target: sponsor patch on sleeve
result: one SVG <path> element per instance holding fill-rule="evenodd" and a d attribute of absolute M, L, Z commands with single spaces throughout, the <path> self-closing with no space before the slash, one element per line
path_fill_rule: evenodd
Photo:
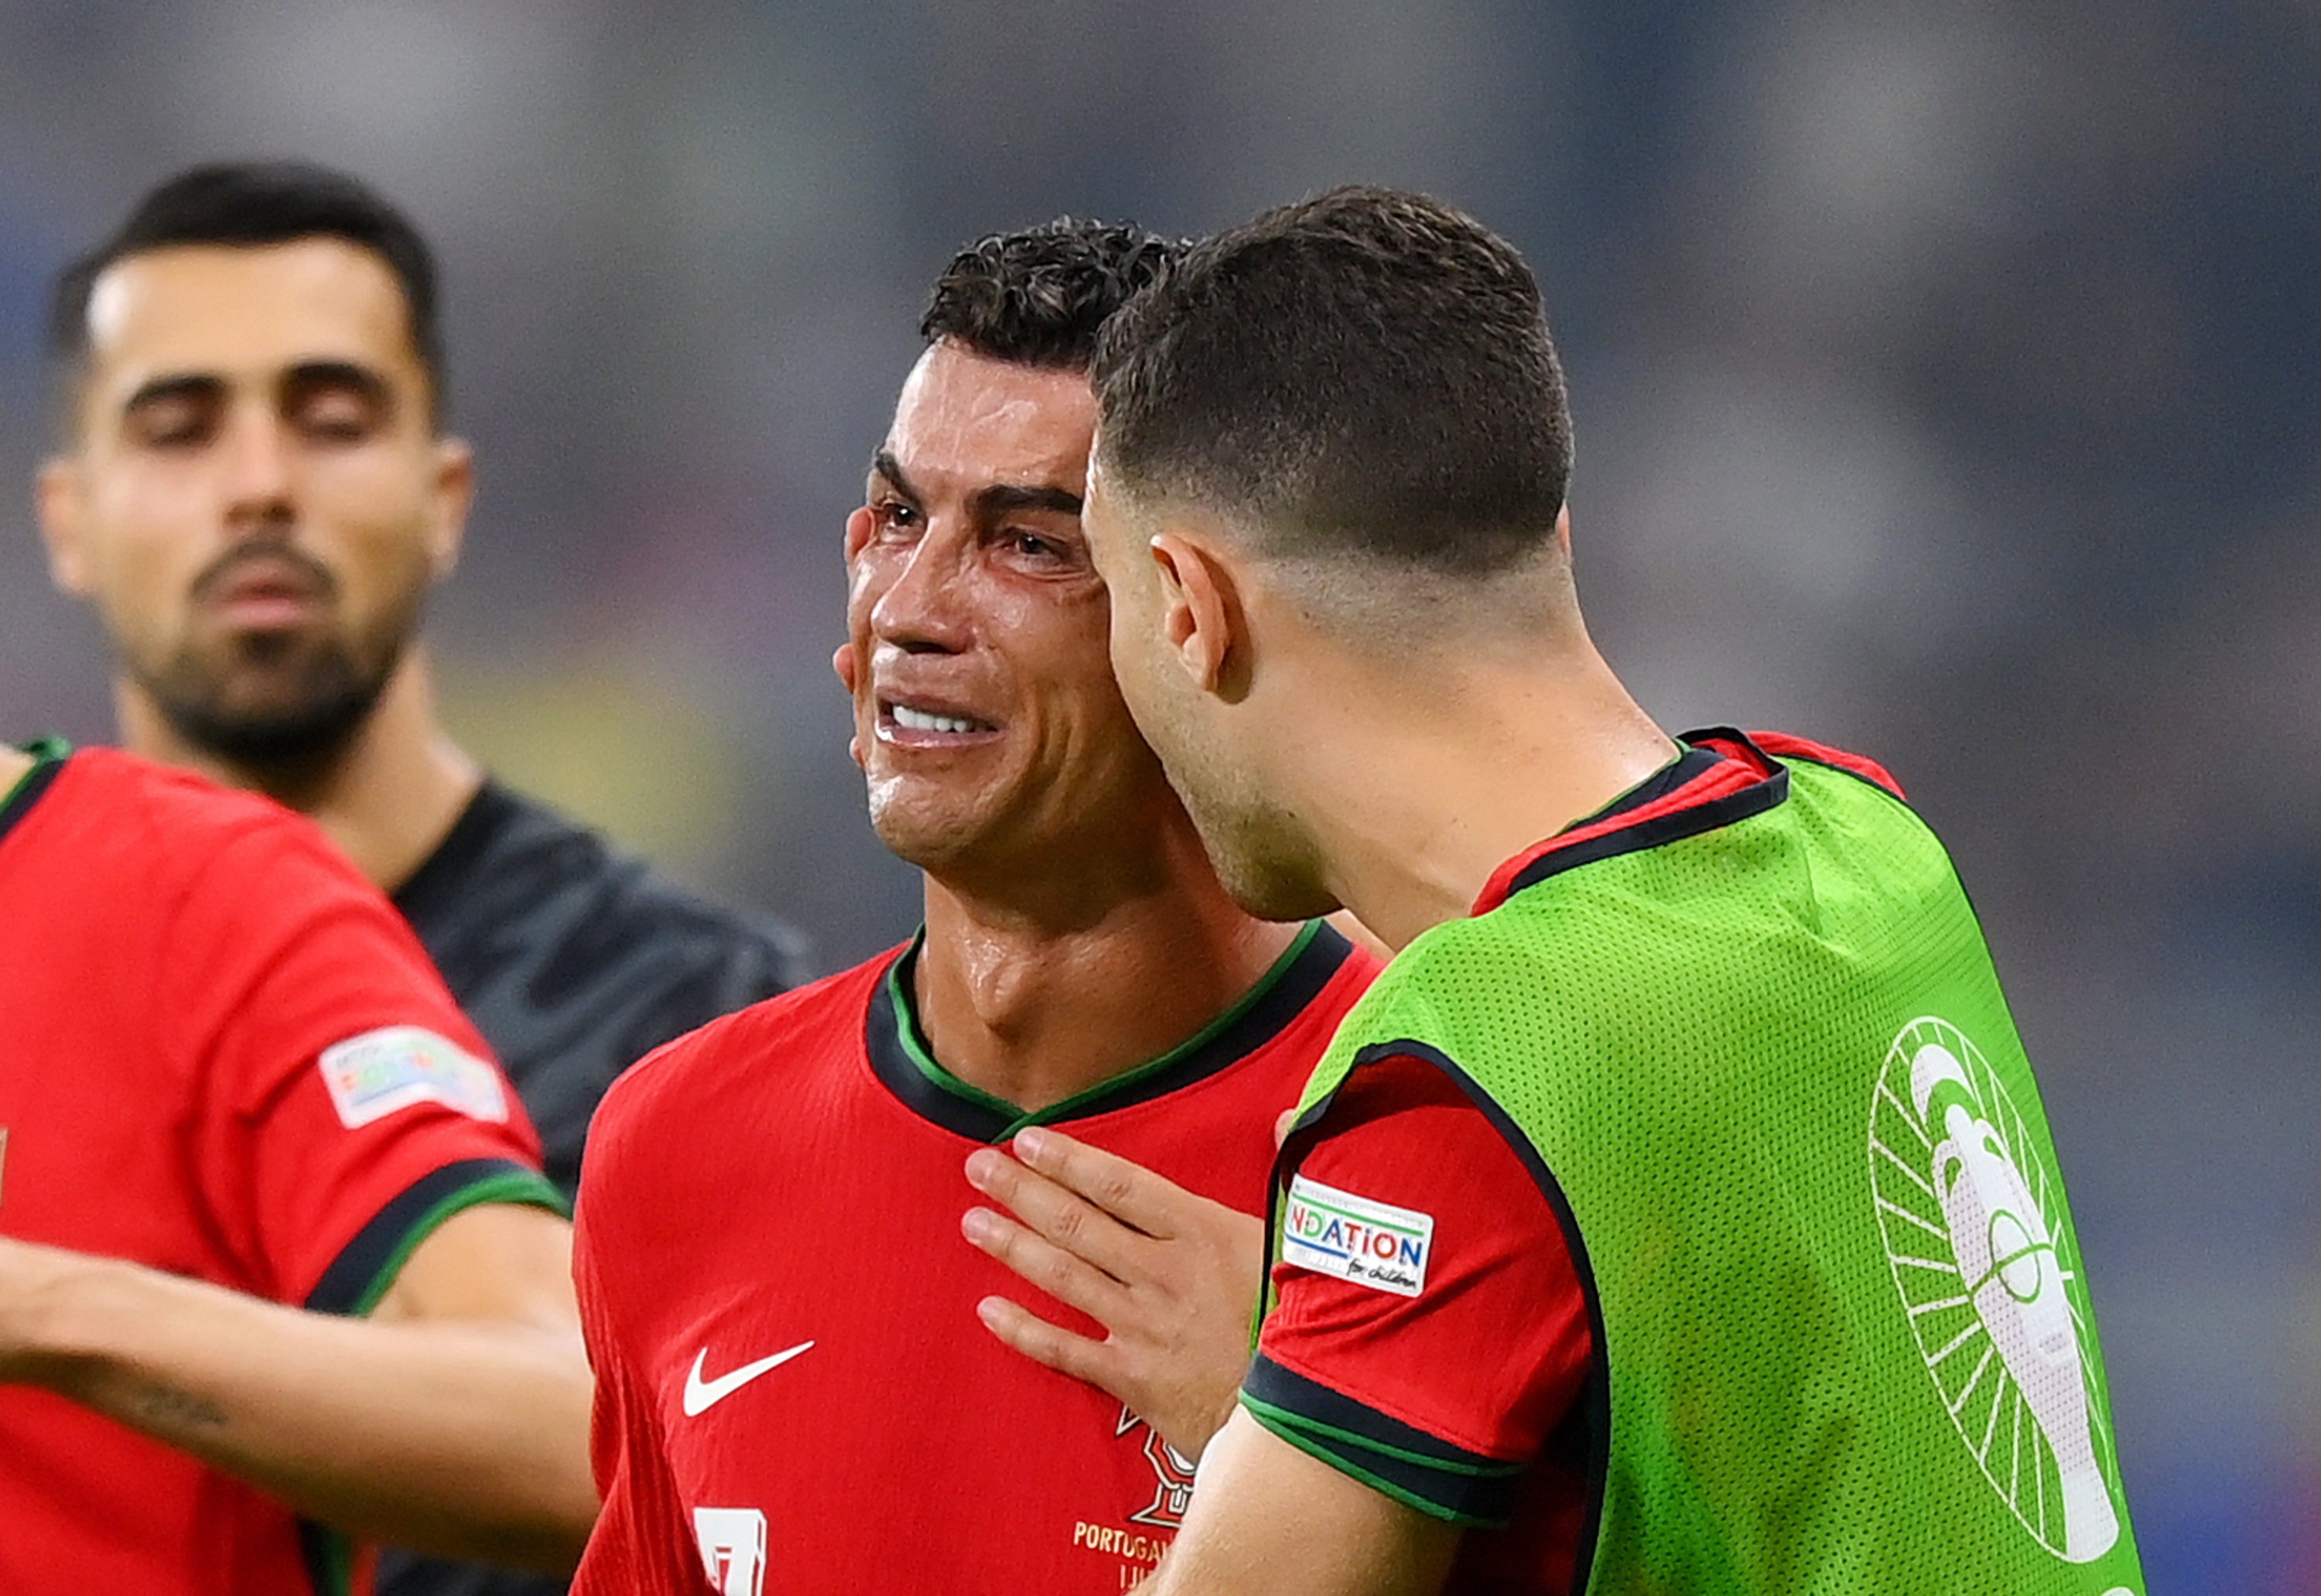
<path fill-rule="evenodd" d="M 317 1062 L 339 1117 L 348 1128 L 359 1128 L 406 1108 L 431 1102 L 484 1121 L 505 1122 L 509 1109 L 501 1079 L 495 1068 L 441 1035 L 419 1026 L 399 1026 L 370 1031 L 322 1051 Z"/>
<path fill-rule="evenodd" d="M 1293 1177 L 1288 1196 L 1281 1254 L 1285 1263 L 1402 1296 L 1417 1297 L 1424 1290 L 1434 1221 L 1431 1215 L 1381 1203 L 1337 1190 L 1301 1176 Z"/>

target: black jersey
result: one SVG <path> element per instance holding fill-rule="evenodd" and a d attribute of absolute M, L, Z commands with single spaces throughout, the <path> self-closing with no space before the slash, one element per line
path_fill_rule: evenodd
<path fill-rule="evenodd" d="M 596 1106 L 615 1076 L 655 1047 L 719 1017 L 802 983 L 802 939 L 780 921 L 719 907 L 683 889 L 602 836 L 493 781 L 487 781 L 433 853 L 392 896 L 461 1007 L 496 1053 L 541 1134 L 547 1173 L 569 1195 L 577 1190 L 584 1137 Z M 422 1560 L 391 1551 L 381 1560 L 379 1596 L 543 1596 L 565 1589 L 565 1581 Z"/>
<path fill-rule="evenodd" d="M 712 1019 L 802 983 L 802 942 L 780 922 L 715 907 L 669 881 L 600 835 L 495 782 L 486 782 L 435 850 L 393 896 L 468 1016 L 491 1044 L 542 1134 L 548 1175 L 569 1193 L 577 1190 L 585 1129 L 596 1104 L 617 1073 L 659 1045 Z"/>

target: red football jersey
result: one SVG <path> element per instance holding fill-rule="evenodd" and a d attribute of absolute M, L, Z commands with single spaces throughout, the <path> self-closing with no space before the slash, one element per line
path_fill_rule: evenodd
<path fill-rule="evenodd" d="M 1340 1019 L 1377 971 L 1377 962 L 1319 924 L 1308 928 L 1244 999 L 1182 1048 L 1039 1114 L 1024 1115 L 951 1077 L 933 1058 L 910 1012 L 910 949 L 755 1007 L 672 1044 L 623 1077 L 599 1109 L 584 1167 L 576 1269 L 597 1389 L 594 1454 L 605 1506 L 575 1589 L 585 1596 L 760 1596 L 924 1591 L 1116 1596 L 1148 1574 L 1174 1535 L 1191 1488 L 1190 1467 L 1113 1398 L 1009 1352 L 976 1318 L 978 1300 L 1003 1293 L 1092 1334 L 1097 1327 L 1037 1293 L 961 1237 L 960 1216 L 981 1199 L 962 1172 L 968 1154 L 1033 1123 L 1051 1124 L 1252 1215 L 1263 1210 L 1277 1114 L 1293 1103 Z"/>
<path fill-rule="evenodd" d="M 1436 1066 L 1413 1059 L 1382 1058 L 1352 1075 L 1333 1099 L 1320 1129 L 1294 1138 L 1285 1152 L 1303 1190 L 1327 1193 L 1354 1212 L 1413 1206 L 1432 1222 L 1424 1292 L 1405 1296 L 1284 1260 L 1274 1266 L 1275 1308 L 1269 1314 L 1242 1400 L 1274 1432 L 1402 1501 L 1470 1527 L 1445 1590 L 1452 1596 L 1524 1596 L 1570 1591 L 1588 1523 L 1587 1409 L 1581 1400 L 1594 1350 L 1586 1296 L 1557 1220 L 1534 1179 L 1494 1126 Z"/>
<path fill-rule="evenodd" d="M 0 1035 L 12 1039 L 0 1063 L 0 1235 L 143 1263 L 282 1303 L 346 1314 L 368 1311 L 410 1247 L 451 1213 L 482 1200 L 558 1202 L 538 1171 L 538 1144 L 520 1108 L 402 921 L 309 823 L 263 799 L 219 789 L 115 752 L 87 751 L 42 762 L 0 806 Z M 151 1596 L 334 1591 L 362 1582 L 344 1541 L 197 1462 L 45 1391 L 0 1387 L 0 1589 L 13 1596 L 133 1591 Z"/>
<path fill-rule="evenodd" d="M 1470 1527 L 1444 1589 L 1452 1596 L 1535 1596 L 1572 1591 L 1589 1555 L 1601 1476 L 1603 1359 L 1582 1278 L 1547 1193 L 1504 1133 L 1434 1062 L 1388 1054 L 1351 1074 L 1323 1111 L 1287 1141 L 1280 1163 L 1288 1201 L 1322 1216 L 1319 1243 L 1284 1246 L 1271 1275 L 1276 1293 L 1242 1398 L 1245 1408 L 1274 1434 L 1384 1493 L 1434 1516 Z M 1695 746 L 1604 808 L 1501 866 L 1475 907 L 1479 914 L 1503 901 L 1518 871 L 1553 853 L 1596 845 L 1757 780 L 1716 746 Z M 1334 1266 L 1329 1216 L 1350 1225 L 1422 1227 L 1429 1239 L 1415 1283 L 1376 1282 Z"/>

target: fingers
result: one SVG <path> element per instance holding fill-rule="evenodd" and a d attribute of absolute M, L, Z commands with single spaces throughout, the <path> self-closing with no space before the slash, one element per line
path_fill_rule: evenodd
<path fill-rule="evenodd" d="M 1095 1385 L 1124 1402 L 1130 1400 L 1123 1389 L 1121 1363 L 1106 1345 L 1063 1329 L 1003 1297 L 984 1298 L 977 1306 L 978 1318 L 1006 1346 L 1060 1373 Z"/>
<path fill-rule="evenodd" d="M 1018 1159 L 1026 1166 L 1120 1222 L 1149 1236 L 1166 1240 L 1196 1227 L 1203 1210 L 1218 1207 L 1135 1163 L 1048 1128 L 1030 1127 L 1017 1134 L 1011 1145 Z"/>
<path fill-rule="evenodd" d="M 966 1166 L 969 1183 L 1009 1209 L 1015 1218 L 1043 1242 L 1121 1281 L 1128 1280 L 1135 1271 L 1134 1252 L 1147 1239 L 1125 1227 L 1104 1210 L 995 1148 L 982 1148 L 970 1156 Z"/>
<path fill-rule="evenodd" d="M 1006 1216 L 974 1207 L 961 1218 L 961 1231 L 969 1241 L 1040 1290 L 1110 1327 L 1126 1309 L 1126 1291 L 1121 1281 L 1074 1253 L 1054 1244 Z"/>

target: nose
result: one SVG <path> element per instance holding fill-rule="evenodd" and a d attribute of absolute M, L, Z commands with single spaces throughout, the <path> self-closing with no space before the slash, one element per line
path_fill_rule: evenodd
<path fill-rule="evenodd" d="M 292 442 L 276 416 L 252 406 L 233 417 L 222 442 L 224 512 L 229 527 L 240 533 L 279 527 L 294 520 Z"/>
<path fill-rule="evenodd" d="M 875 601 L 870 613 L 870 631 L 877 643 L 909 652 L 960 652 L 971 643 L 973 633 L 972 616 L 966 599 L 963 566 L 956 541 L 933 527 L 903 552 L 891 581 Z"/>

